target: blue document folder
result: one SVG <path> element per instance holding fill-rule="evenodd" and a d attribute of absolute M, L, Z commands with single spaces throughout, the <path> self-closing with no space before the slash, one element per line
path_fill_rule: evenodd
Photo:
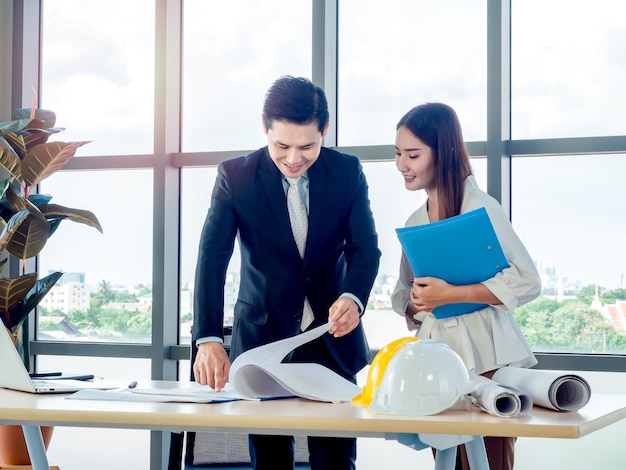
<path fill-rule="evenodd" d="M 479 209 L 440 221 L 423 225 L 396 229 L 397 235 L 416 277 L 432 276 L 443 279 L 454 285 L 462 285 L 478 283 L 488 279 L 509 266 L 485 208 Z M 442 305 L 434 309 L 433 314 L 438 319 L 469 313 L 488 306 L 484 304 L 464 303 Z"/>

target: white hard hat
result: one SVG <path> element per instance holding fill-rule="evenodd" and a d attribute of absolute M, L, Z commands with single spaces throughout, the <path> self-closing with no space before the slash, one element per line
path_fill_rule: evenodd
<path fill-rule="evenodd" d="M 446 344 L 429 339 L 424 339 L 407 344 L 394 354 L 386 369 L 380 385 L 377 390 L 373 401 L 369 408 L 373 412 L 392 414 L 433 415 L 451 407 L 458 401 L 473 390 L 467 369 L 459 356 Z"/>
<path fill-rule="evenodd" d="M 373 400 L 375 393 L 379 386 L 390 361 L 396 353 L 398 351 L 407 344 L 419 340 L 417 337 L 402 337 L 389 343 L 378 352 L 372 361 L 369 367 L 366 383 L 362 389 L 360 394 L 352 398 L 351 403 L 365 406 L 369 406 Z"/>

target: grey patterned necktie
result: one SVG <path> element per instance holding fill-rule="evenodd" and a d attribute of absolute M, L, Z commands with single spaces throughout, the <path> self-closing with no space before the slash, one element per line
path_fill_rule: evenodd
<path fill-rule="evenodd" d="M 298 184 L 301 177 L 295 178 L 286 178 L 289 184 L 287 195 L 287 203 L 293 236 L 299 251 L 301 257 L 303 257 L 305 249 L 308 229 L 308 217 L 305 204 L 299 193 Z M 301 324 L 302 332 L 313 322 L 313 313 L 309 301 L 305 298 L 303 309 L 303 316 Z"/>
<path fill-rule="evenodd" d="M 305 205 L 299 193 L 298 185 L 300 178 L 286 178 L 289 184 L 289 187 L 287 195 L 287 202 L 289 214 L 293 235 L 301 257 L 303 257 L 305 248 L 308 228 L 308 217 Z"/>

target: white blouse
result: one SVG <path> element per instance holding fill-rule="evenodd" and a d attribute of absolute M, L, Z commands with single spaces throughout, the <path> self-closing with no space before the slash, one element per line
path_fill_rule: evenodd
<path fill-rule="evenodd" d="M 460 355 L 468 369 L 480 374 L 508 365 L 520 367 L 531 367 L 537 362 L 512 313 L 515 308 L 529 302 L 538 297 L 541 291 L 541 281 L 533 261 L 526 249 L 514 231 L 512 225 L 498 202 L 479 188 L 472 175 L 465 180 L 461 214 L 483 207 L 486 209 L 508 262 L 510 266 L 482 283 L 501 301 L 501 305 L 494 305 L 466 314 L 439 320 L 430 312 L 418 312 L 414 318 L 422 325 L 417 325 L 405 315 L 410 300 L 411 280 L 414 276 L 406 255 L 402 255 L 398 282 L 392 295 L 392 306 L 395 311 L 406 318 L 409 330 L 416 330 L 416 336 L 433 339 L 447 344 Z M 405 226 L 429 224 L 426 202 L 407 219 Z"/>

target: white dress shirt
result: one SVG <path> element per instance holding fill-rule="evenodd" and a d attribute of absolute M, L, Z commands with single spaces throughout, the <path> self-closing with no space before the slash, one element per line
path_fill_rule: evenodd
<path fill-rule="evenodd" d="M 501 305 L 487 307 L 468 314 L 437 320 L 431 312 L 418 312 L 414 318 L 422 324 L 418 325 L 405 316 L 410 299 L 411 281 L 414 276 L 406 255 L 402 255 L 399 276 L 392 298 L 392 308 L 406 319 L 409 330 L 416 330 L 416 336 L 433 339 L 447 344 L 460 355 L 468 369 L 480 374 L 507 365 L 522 367 L 531 367 L 537 362 L 513 315 L 514 309 L 537 298 L 541 291 L 541 281 L 533 261 L 523 244 L 516 234 L 501 206 L 495 199 L 480 189 L 472 175 L 465 180 L 461 214 L 483 207 L 486 209 L 508 262 L 510 266 L 482 283 L 501 301 Z M 430 223 L 425 203 L 407 219 L 405 226 L 416 226 Z"/>

